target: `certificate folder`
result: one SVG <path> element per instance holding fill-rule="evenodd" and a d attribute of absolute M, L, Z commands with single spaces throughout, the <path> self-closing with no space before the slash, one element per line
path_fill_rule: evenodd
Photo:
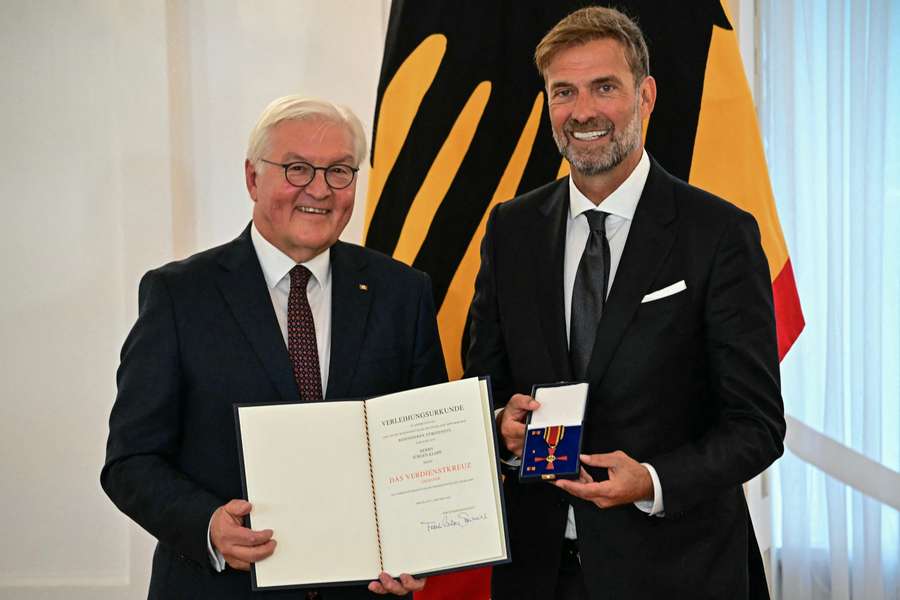
<path fill-rule="evenodd" d="M 363 400 L 235 406 L 244 495 L 253 505 L 249 526 L 255 529 L 272 529 L 278 544 L 273 555 L 252 566 L 253 590 L 367 583 L 384 571 L 396 576 L 404 572 L 420 576 L 509 561 L 509 546 L 499 474 L 494 420 L 488 380 L 473 378 Z"/>
<path fill-rule="evenodd" d="M 539 409 L 530 413 L 526 421 L 526 430 L 519 478 L 523 481 L 534 481 L 577 478 L 580 470 L 579 454 L 581 449 L 584 415 L 588 391 L 588 383 L 562 383 L 535 385 L 531 394 L 541 405 Z"/>

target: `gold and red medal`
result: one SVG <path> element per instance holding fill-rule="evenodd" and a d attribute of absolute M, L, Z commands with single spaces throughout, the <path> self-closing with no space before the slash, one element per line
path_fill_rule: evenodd
<path fill-rule="evenodd" d="M 543 437 L 548 447 L 548 453 L 546 457 L 535 457 L 535 463 L 546 462 L 545 470 L 550 471 L 554 471 L 554 464 L 557 460 L 564 461 L 568 461 L 568 456 L 556 456 L 556 448 L 563 439 L 565 432 L 565 426 L 549 426 L 544 429 Z"/>

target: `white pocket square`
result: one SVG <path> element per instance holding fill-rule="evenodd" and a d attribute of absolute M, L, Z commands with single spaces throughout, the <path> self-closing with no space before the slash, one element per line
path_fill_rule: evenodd
<path fill-rule="evenodd" d="M 680 281 L 648 294 L 643 297 L 642 302 L 643 303 L 651 302 L 657 300 L 670 296 L 683 291 L 686 289 L 686 284 L 684 280 L 680 280 Z"/>

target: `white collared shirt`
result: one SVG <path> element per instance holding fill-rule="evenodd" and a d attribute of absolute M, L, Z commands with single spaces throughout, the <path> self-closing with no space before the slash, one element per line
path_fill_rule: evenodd
<path fill-rule="evenodd" d="M 571 304 L 575 279 L 578 266 L 589 236 L 590 230 L 584 213 L 590 209 L 608 213 L 605 227 L 610 249 L 610 267 L 609 278 L 606 294 L 611 289 L 633 220 L 634 214 L 649 173 L 650 164 L 648 154 L 644 151 L 638 164 L 626 180 L 597 206 L 579 190 L 570 176 L 569 181 L 569 210 L 567 219 L 564 267 L 564 285 L 565 317 L 568 339 L 570 334 Z"/>
<path fill-rule="evenodd" d="M 606 236 L 610 246 L 610 269 L 606 292 L 607 296 L 612 287 L 634 217 L 635 212 L 646 182 L 650 168 L 649 158 L 645 149 L 638 164 L 624 182 L 597 206 L 579 190 L 570 176 L 569 181 L 569 209 L 567 218 L 564 265 L 564 304 L 567 340 L 570 339 L 571 306 L 575 279 L 579 262 L 586 246 L 590 231 L 585 212 L 591 209 L 609 213 L 605 223 Z M 646 513 L 663 516 L 664 508 L 661 486 L 658 475 L 651 464 L 642 463 L 648 470 L 653 481 L 654 497 L 652 501 L 635 501 L 635 506 Z M 573 510 L 570 505 L 565 537 L 572 539 L 577 538 Z"/>
<path fill-rule="evenodd" d="M 309 269 L 312 275 L 307 285 L 307 295 L 315 327 L 323 396 L 326 392 L 329 370 L 332 296 L 331 291 L 330 247 L 310 260 L 301 264 Z M 251 227 L 251 239 L 263 273 L 285 345 L 287 346 L 287 323 L 288 301 L 290 289 L 290 271 L 297 263 L 273 245 L 261 235 L 254 223 Z"/>

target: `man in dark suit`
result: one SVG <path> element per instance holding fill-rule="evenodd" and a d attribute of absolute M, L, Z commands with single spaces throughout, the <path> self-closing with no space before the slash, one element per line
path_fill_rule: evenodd
<path fill-rule="evenodd" d="M 642 149 L 641 124 L 652 112 L 657 93 L 643 36 L 635 24 L 619 11 L 593 7 L 572 13 L 551 30 L 540 43 L 534 56 L 545 81 L 551 123 L 556 143 L 571 165 L 571 175 L 496 207 L 487 226 L 471 312 L 471 341 L 466 360 L 466 375 L 491 374 L 496 402 L 506 406 L 497 416 L 499 433 L 514 456 L 522 452 L 525 416 L 540 405 L 528 395 L 533 384 L 575 379 L 590 383 L 585 419 L 581 478 L 572 482 L 522 483 L 511 470 L 505 482 L 513 564 L 494 569 L 492 599 L 729 598 L 767 597 L 765 575 L 741 485 L 764 469 L 783 452 L 784 424 L 769 270 L 753 216 L 668 174 Z"/>
<path fill-rule="evenodd" d="M 101 476 L 102 486 L 119 508 L 158 539 L 149 591 L 150 598 L 252 598 L 351 599 L 390 593 L 401 595 L 423 588 L 424 581 L 404 574 L 395 580 L 385 573 L 366 587 L 252 594 L 247 569 L 277 550 L 272 530 L 254 531 L 242 525 L 252 506 L 243 501 L 232 404 L 315 401 L 378 395 L 446 381 L 430 283 L 428 276 L 378 253 L 337 240 L 353 210 L 357 168 L 365 155 L 365 136 L 359 121 L 349 110 L 329 102 L 291 96 L 274 101 L 262 115 L 251 136 L 245 165 L 246 185 L 254 203 L 252 224 L 234 241 L 149 272 L 141 279 L 138 319 L 124 345 L 118 375 L 118 393 L 111 415 L 106 461 Z M 297 474 L 316 486 L 315 472 Z"/>

